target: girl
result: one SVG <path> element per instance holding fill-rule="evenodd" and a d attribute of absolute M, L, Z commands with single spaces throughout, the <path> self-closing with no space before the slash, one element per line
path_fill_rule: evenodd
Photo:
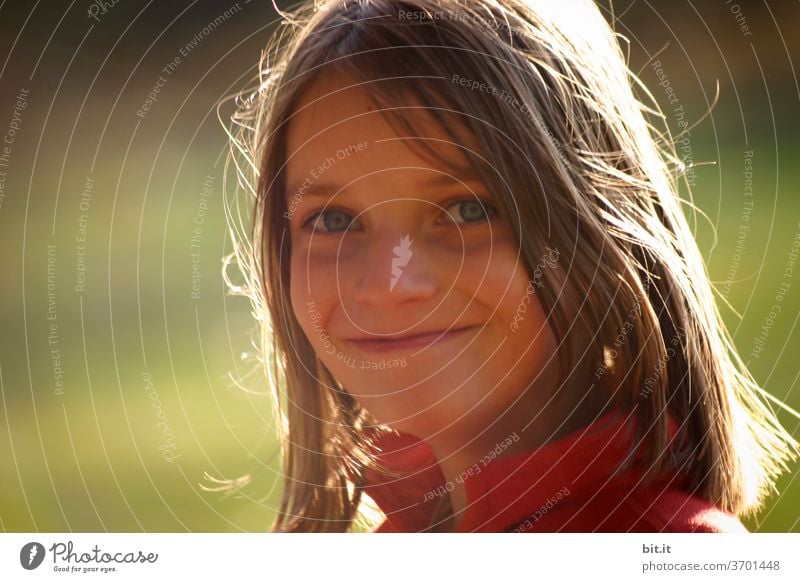
<path fill-rule="evenodd" d="M 263 325 L 263 356 L 276 394 L 284 451 L 285 489 L 274 531 L 348 531 L 377 504 L 375 531 L 742 531 L 737 515 L 755 510 L 798 447 L 766 404 L 723 328 L 701 257 L 681 208 L 671 164 L 684 171 L 673 149 L 647 120 L 664 116 L 639 102 L 636 92 L 649 95 L 627 68 L 613 32 L 593 3 L 526 0 L 330 0 L 291 15 L 264 57 L 260 88 L 241 104 L 238 143 L 251 162 L 255 204 L 251 246 L 239 244 L 236 254 Z"/>

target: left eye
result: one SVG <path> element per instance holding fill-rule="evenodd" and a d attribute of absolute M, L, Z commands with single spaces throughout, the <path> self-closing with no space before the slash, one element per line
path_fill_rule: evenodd
<path fill-rule="evenodd" d="M 450 218 L 456 223 L 461 224 L 483 221 L 487 220 L 496 214 L 496 210 L 490 205 L 479 199 L 471 198 L 457 201 L 451 204 L 445 209 Z"/>

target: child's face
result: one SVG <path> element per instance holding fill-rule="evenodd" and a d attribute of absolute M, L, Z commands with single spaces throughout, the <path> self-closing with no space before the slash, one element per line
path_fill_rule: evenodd
<path fill-rule="evenodd" d="M 447 427 L 451 434 L 473 436 L 511 407 L 510 415 L 534 416 L 554 391 L 555 341 L 537 297 L 541 279 L 532 282 L 520 259 L 512 231 L 495 210 L 498 206 L 480 180 L 448 169 L 410 149 L 362 90 L 350 89 L 324 96 L 347 85 L 350 81 L 320 80 L 306 93 L 299 107 L 323 98 L 293 117 L 288 128 L 287 201 L 291 227 L 291 299 L 295 314 L 321 360 L 346 390 L 381 422 L 424 439 Z M 421 110 L 408 111 L 425 134 L 444 156 L 466 166 L 466 157 Z M 556 268 L 550 251 L 545 268 Z M 514 404 L 532 381 L 532 389 Z"/>

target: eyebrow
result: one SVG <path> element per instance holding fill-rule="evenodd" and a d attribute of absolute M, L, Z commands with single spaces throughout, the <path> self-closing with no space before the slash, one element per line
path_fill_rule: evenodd
<path fill-rule="evenodd" d="M 467 171 L 460 179 L 450 175 L 444 174 L 439 174 L 421 182 L 420 186 L 424 188 L 432 188 L 460 184 L 469 184 L 475 182 L 483 183 L 481 177 L 474 171 Z M 342 194 L 347 188 L 342 184 L 331 182 L 326 182 L 312 181 L 303 191 L 302 196 L 331 198 L 335 192 Z M 298 195 L 306 181 L 294 181 L 287 190 L 286 195 Z"/>

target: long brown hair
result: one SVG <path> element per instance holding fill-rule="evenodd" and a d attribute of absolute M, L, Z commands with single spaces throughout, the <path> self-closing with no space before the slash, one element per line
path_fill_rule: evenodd
<path fill-rule="evenodd" d="M 289 236 L 284 171 L 287 159 L 286 130 L 302 92 L 322 74 L 345 73 L 361 82 L 387 117 L 407 134 L 415 134 L 407 112 L 422 106 L 457 140 L 459 130 L 470 131 L 489 161 L 467 151 L 515 231 L 523 260 L 530 272 L 547 245 L 561 249 L 565 269 L 545 269 L 539 298 L 559 341 L 563 380 L 608 386 L 608 399 L 637 416 L 648 479 L 678 468 L 688 473 L 690 490 L 734 514 L 756 509 L 798 446 L 781 425 L 738 355 L 721 321 L 704 264 L 681 207 L 677 181 L 686 177 L 655 99 L 627 67 L 615 34 L 591 0 L 565 11 L 561 2 L 522 0 L 333 0 L 309 5 L 288 16 L 263 56 L 258 88 L 239 102 L 234 157 L 244 157 L 249 165 L 236 164 L 241 178 L 255 196 L 251 232 L 234 227 L 235 256 L 247 280 L 240 290 L 250 295 L 262 326 L 262 353 L 282 429 L 285 489 L 274 531 L 347 531 L 361 506 L 364 469 L 371 464 L 372 419 L 320 362 L 293 313 L 289 297 Z M 667 427 L 668 415 L 679 421 L 678 437 L 670 444 Z"/>

